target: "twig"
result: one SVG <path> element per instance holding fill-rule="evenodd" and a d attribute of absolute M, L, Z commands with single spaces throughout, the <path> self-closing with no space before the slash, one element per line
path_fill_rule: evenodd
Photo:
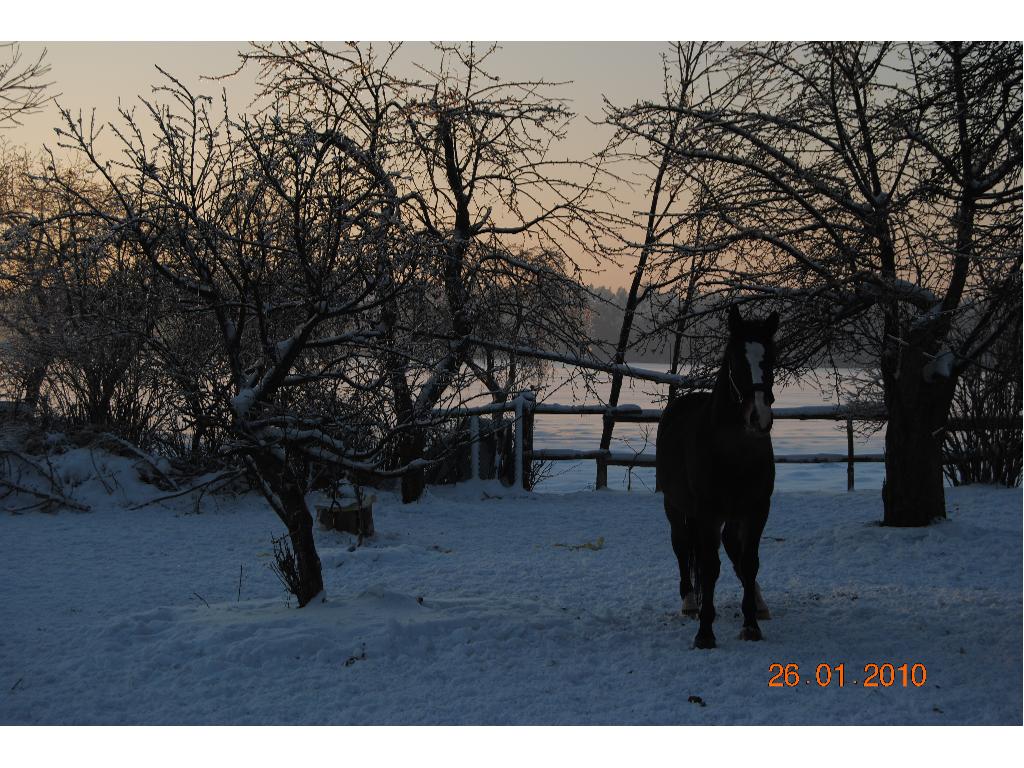
<path fill-rule="evenodd" d="M 571 551 L 587 550 L 596 551 L 603 549 L 605 541 L 603 536 L 599 536 L 595 542 L 585 542 L 581 544 L 573 544 L 555 543 L 553 547 L 564 548 Z"/>
<path fill-rule="evenodd" d="M 136 510 L 152 504 L 165 501 L 185 495 L 213 484 L 221 480 L 232 479 L 242 474 L 244 470 L 237 470 L 223 473 L 213 478 L 180 491 L 151 499 L 132 506 L 127 509 L 132 510 Z"/>
<path fill-rule="evenodd" d="M 106 481 L 96 462 L 94 450 L 87 453 L 89 453 L 92 465 L 96 473 L 96 476 L 100 481 L 107 493 L 109 495 L 113 493 L 113 489 Z"/>
<path fill-rule="evenodd" d="M 47 493 L 30 488 L 7 478 L 0 478 L 0 486 L 4 486 L 14 491 L 29 494 L 41 499 L 46 503 L 54 504 L 85 512 L 89 511 L 89 507 L 70 500 L 65 494 L 60 479 L 48 457 L 45 457 L 47 469 L 19 452 L 7 449 L 0 449 L 0 457 L 8 458 L 7 469 L 11 471 L 10 457 L 17 459 L 34 471 L 50 485 L 51 492 Z"/>
<path fill-rule="evenodd" d="M 171 486 L 171 488 L 178 489 L 178 484 L 158 467 L 157 461 L 153 457 L 127 441 L 120 438 L 110 433 L 101 433 L 98 437 L 98 443 L 107 440 L 128 451 L 149 465 L 159 477 Z"/>
<path fill-rule="evenodd" d="M 65 506 L 71 509 L 84 512 L 90 511 L 89 507 L 83 505 L 72 501 L 63 496 L 57 496 L 32 489 L 5 479 L 0 479 L 0 484 L 21 493 L 26 493 L 59 506 Z"/>
<path fill-rule="evenodd" d="M 239 580 L 238 585 L 238 591 L 237 595 L 236 602 L 240 602 L 240 594 L 242 582 L 243 574 L 243 569 L 244 565 L 240 564 Z"/>
<path fill-rule="evenodd" d="M 23 680 L 23 678 L 19 678 L 15 683 L 10 689 L 10 691 L 14 691 L 21 683 Z"/>
<path fill-rule="evenodd" d="M 211 608 L 208 602 L 200 595 L 196 592 L 191 593 L 205 604 L 207 608 Z"/>

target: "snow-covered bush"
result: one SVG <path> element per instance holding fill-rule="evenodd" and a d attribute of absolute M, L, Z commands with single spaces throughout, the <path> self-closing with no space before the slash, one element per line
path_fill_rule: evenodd
<path fill-rule="evenodd" d="M 954 397 L 951 418 L 964 423 L 965 428 L 946 431 L 945 447 L 949 461 L 945 467 L 946 476 L 953 485 L 966 485 L 976 483 L 1000 484 L 1009 487 L 1021 485 L 1022 472 L 1022 433 L 1021 429 L 1022 395 L 1021 327 L 1018 319 L 1014 332 L 1008 332 L 978 364 L 967 369 L 960 377 Z"/>

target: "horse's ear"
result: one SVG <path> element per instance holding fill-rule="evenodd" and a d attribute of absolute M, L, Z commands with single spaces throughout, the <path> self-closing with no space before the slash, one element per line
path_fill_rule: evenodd
<path fill-rule="evenodd" d="M 779 317 L 778 312 L 772 312 L 766 320 L 768 332 L 770 336 L 773 336 L 777 330 L 779 322 Z"/>
<path fill-rule="evenodd" d="M 730 305 L 728 312 L 728 325 L 730 334 L 736 334 L 741 329 L 742 319 L 738 307 L 735 305 Z"/>

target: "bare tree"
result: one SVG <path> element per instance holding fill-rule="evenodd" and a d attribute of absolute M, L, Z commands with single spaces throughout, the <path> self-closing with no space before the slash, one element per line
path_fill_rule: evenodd
<path fill-rule="evenodd" d="M 483 308 L 475 324 L 474 333 L 484 339 L 500 340 L 510 345 L 508 352 L 481 345 L 477 354 L 467 359 L 466 364 L 494 402 L 505 402 L 517 391 L 535 387 L 546 378 L 545 361 L 518 351 L 533 349 L 579 352 L 590 342 L 586 321 L 588 294 L 578 281 L 570 278 L 561 253 L 544 248 L 482 260 L 478 273 L 477 303 Z"/>
<path fill-rule="evenodd" d="M 46 53 L 45 48 L 36 61 L 24 61 L 20 46 L 14 42 L 0 45 L 6 54 L 0 64 L 0 128 L 19 124 L 19 116 L 35 112 L 46 100 L 45 93 L 50 84 L 42 81 L 51 68 L 44 62 Z M 12 152 L 0 146 L 0 213 L 10 225 L 10 215 L 16 211 L 24 201 L 25 179 L 32 160 L 23 152 Z M 23 398 L 34 408 L 45 370 L 44 356 L 33 351 L 30 345 L 24 345 L 14 354 L 5 356 L 6 374 L 18 379 L 16 396 L 19 400 Z M 8 282 L 0 311 L 0 319 L 14 337 L 6 340 L 8 346 L 26 341 L 24 324 L 19 321 L 12 321 L 12 316 L 25 308 L 26 293 L 21 290 L 11 291 L 12 285 Z M 4 271 L 9 275 L 11 271 L 5 267 Z"/>
<path fill-rule="evenodd" d="M 515 346 L 523 341 L 521 331 L 530 325 L 551 327 L 565 305 L 531 301 L 544 295 L 532 286 L 569 286 L 569 276 L 580 271 L 570 247 L 595 241 L 599 224 L 587 207 L 596 190 L 597 169 L 588 163 L 552 157 L 552 147 L 563 138 L 572 113 L 547 82 L 502 80 L 487 69 L 495 48 L 436 45 L 439 61 L 433 68 L 424 68 L 424 79 L 410 85 L 410 97 L 403 108 L 404 128 L 400 145 L 409 162 L 414 187 L 418 192 L 416 215 L 427 250 L 434 258 L 433 278 L 443 293 L 447 312 L 442 325 L 430 329 L 451 339 L 414 396 L 398 406 L 411 419 L 420 418 L 441 400 L 467 364 L 498 400 L 505 396 L 514 379 L 494 391 L 493 360 L 505 354 L 508 370 L 514 371 L 516 354 L 478 343 L 482 338 Z M 501 273 L 502 300 L 521 299 L 507 316 L 506 335 L 498 336 L 500 308 L 494 304 L 493 276 Z M 403 497 L 418 497 L 423 479 L 412 475 L 403 484 Z M 549 255 L 544 260 L 517 258 L 532 243 Z M 418 454 L 420 437 L 414 434 L 409 442 L 410 458 Z M 473 357 L 482 353 L 486 365 L 479 367 Z M 564 324 L 565 332 L 579 325 Z"/>
<path fill-rule="evenodd" d="M 2 378 L 9 398 L 26 403 L 30 412 L 35 410 L 51 357 L 49 350 L 50 325 L 46 313 L 46 294 L 44 287 L 48 264 L 39 247 L 42 243 L 37 239 L 33 245 L 30 231 L 23 226 L 26 216 L 46 216 L 49 199 L 31 184 L 30 175 L 33 163 L 27 152 L 3 148 L 0 157 L 0 212 L 4 234 L 0 259 L 0 325 L 3 329 L 5 353 L 0 360 Z"/>
<path fill-rule="evenodd" d="M 76 425 L 90 424 L 105 430 L 111 428 L 140 443 L 150 421 L 146 397 L 137 393 L 145 373 L 141 352 L 154 315 L 137 257 L 77 203 L 86 196 L 93 206 L 103 207 L 102 196 L 73 169 L 51 166 L 51 173 L 62 175 L 61 187 L 41 180 L 42 167 L 24 157 L 13 173 L 14 181 L 5 203 L 3 257 L 0 261 L 0 282 L 4 287 L 0 323 L 7 332 L 9 347 L 5 362 L 19 398 L 34 410 L 41 399 L 48 410 Z"/>
<path fill-rule="evenodd" d="M 647 210 L 638 214 L 642 220 L 622 222 L 626 227 L 639 226 L 642 232 L 639 242 L 630 239 L 628 233 L 622 233 L 621 256 L 636 256 L 632 280 L 626 296 L 619 336 L 613 352 L 613 363 L 623 365 L 627 352 L 645 341 L 634 332 L 634 320 L 645 302 L 653 302 L 652 315 L 666 316 L 666 304 L 674 304 L 669 325 L 673 339 L 672 374 L 680 371 L 680 344 L 702 280 L 717 257 L 714 248 L 704 252 L 699 209 L 692 200 L 701 197 L 709 182 L 700 176 L 702 165 L 686 160 L 679 145 L 695 141 L 691 131 L 701 126 L 686 115 L 682 109 L 713 108 L 717 94 L 711 81 L 717 75 L 719 44 L 701 43 L 677 43 L 662 61 L 662 104 L 666 110 L 651 110 L 649 103 L 618 107 L 606 101 L 604 123 L 616 129 L 604 155 L 618 163 L 639 164 L 646 189 Z M 608 405 L 617 406 L 620 395 L 623 373 L 612 374 Z M 600 449 L 609 450 L 615 422 L 606 418 L 602 432 Z M 663 339 L 664 323 L 655 325 Z M 599 463 L 599 472 L 606 472 L 604 465 Z"/>
<path fill-rule="evenodd" d="M 375 310 L 391 298 L 416 264 L 406 256 L 399 198 L 373 147 L 351 132 L 343 121 L 307 110 L 299 94 L 280 95 L 272 109 L 231 120 L 225 107 L 219 118 L 210 101 L 168 76 L 167 85 L 156 89 L 158 100 L 142 100 L 145 116 L 155 127 L 155 144 L 148 144 L 138 118 L 126 109 L 115 129 L 123 144 L 122 162 L 103 161 L 94 151 L 96 128 L 65 112 L 64 144 L 87 157 L 97 178 L 104 181 L 119 209 L 92 212 L 144 254 L 152 270 L 178 289 L 179 310 L 203 314 L 215 322 L 221 378 L 202 397 L 218 401 L 235 450 L 249 468 L 255 482 L 288 530 L 278 547 L 281 576 L 302 606 L 322 591 L 323 583 L 307 501 L 310 462 L 327 462 L 346 472 L 383 472 L 387 427 L 378 416 L 380 375 L 364 351 L 379 333 L 372 323 Z M 393 283 L 380 274 L 383 261 L 401 278 Z"/>
<path fill-rule="evenodd" d="M 38 110 L 48 99 L 46 92 L 51 83 L 42 81 L 51 69 L 45 62 L 46 50 L 45 48 L 36 59 L 23 60 L 23 51 L 17 43 L 0 44 L 0 53 L 4 54 L 0 62 L 0 127 L 11 124 L 18 125 L 20 116 L 30 114 Z"/>
<path fill-rule="evenodd" d="M 245 58 L 261 65 L 268 93 L 299 88 L 316 107 L 332 114 L 342 105 L 359 104 L 360 127 L 387 156 L 386 166 L 406 203 L 406 218 L 416 226 L 412 246 L 424 263 L 413 301 L 382 306 L 381 321 L 397 424 L 400 430 L 399 461 L 411 465 L 423 456 L 426 436 L 420 427 L 443 398 L 475 375 L 500 398 L 514 380 L 501 386 L 491 374 L 495 357 L 510 354 L 476 332 L 496 317 L 490 280 L 499 271 L 505 285 L 518 287 L 501 295 L 506 300 L 518 294 L 528 301 L 529 285 L 569 285 L 578 268 L 572 248 L 595 243 L 601 224 L 587 205 L 598 189 L 599 170 L 591 163 L 552 157 L 552 149 L 562 138 L 572 114 L 548 82 L 503 80 L 486 68 L 495 48 L 437 45 L 437 65 L 421 67 L 422 77 L 402 80 L 389 72 L 396 47 L 377 59 L 372 49 L 352 46 L 336 50 L 317 44 L 258 46 Z M 425 481 L 421 470 L 414 469 L 402 478 L 402 495 L 407 502 L 419 498 Z M 529 308 L 534 312 L 550 309 L 548 325 L 552 326 L 560 307 L 544 301 Z M 550 254 L 543 260 L 519 258 L 524 251 Z M 516 339 L 499 339 L 506 347 Z M 485 357 L 481 366 L 473 356 Z"/>
<path fill-rule="evenodd" d="M 804 44 L 744 45 L 728 52 L 721 104 L 714 108 L 650 105 L 651 112 L 678 112 L 702 125 L 704 140 L 678 147 L 677 155 L 714 166 L 722 173 L 701 204 L 719 222 L 718 246 L 730 248 L 735 266 L 720 271 L 719 283 L 747 295 L 785 302 L 789 307 L 792 353 L 805 360 L 830 350 L 873 357 L 878 363 L 889 421 L 886 437 L 885 523 L 918 526 L 944 514 L 941 459 L 942 434 L 957 376 L 1003 333 L 1020 303 L 1021 46 L 1017 43 L 910 45 L 856 43 Z"/>

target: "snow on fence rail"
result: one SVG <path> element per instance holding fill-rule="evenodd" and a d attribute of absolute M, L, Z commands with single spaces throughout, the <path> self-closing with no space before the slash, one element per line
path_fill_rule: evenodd
<path fill-rule="evenodd" d="M 526 390 L 508 402 L 487 404 L 483 406 L 433 411 L 436 418 L 468 418 L 471 446 L 471 476 L 477 478 L 481 477 L 479 460 L 480 416 L 514 412 L 514 485 L 530 489 L 529 473 L 524 470 L 527 461 L 575 461 L 594 460 L 597 464 L 596 488 L 607 487 L 607 466 L 655 467 L 655 453 L 645 452 L 533 448 L 533 421 L 536 415 L 601 415 L 604 419 L 625 423 L 658 423 L 662 409 L 644 409 L 637 405 L 626 404 L 612 407 L 601 405 L 568 405 L 536 402 L 536 393 Z M 866 462 L 884 462 L 884 453 L 854 454 L 854 421 L 886 421 L 885 405 L 875 403 L 850 406 L 832 405 L 772 408 L 774 419 L 846 421 L 847 453 L 787 454 L 774 456 L 775 464 L 847 463 L 847 490 L 854 490 L 854 464 Z M 975 429 L 1019 429 L 1021 425 L 1012 419 L 998 418 L 982 418 L 973 420 L 949 419 L 947 430 L 960 431 Z"/>

